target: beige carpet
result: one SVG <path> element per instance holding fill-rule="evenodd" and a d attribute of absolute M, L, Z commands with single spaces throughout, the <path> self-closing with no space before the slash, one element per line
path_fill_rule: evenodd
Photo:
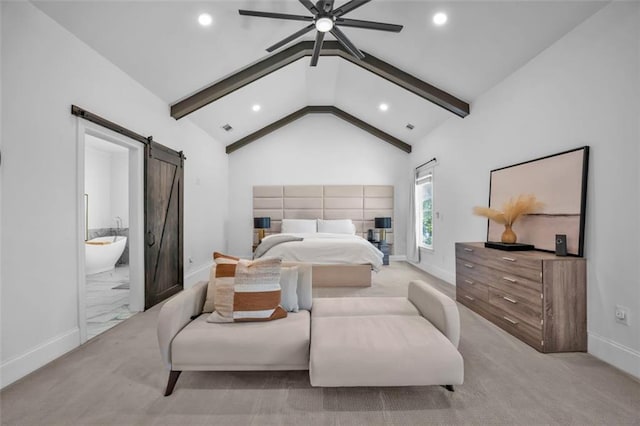
<path fill-rule="evenodd" d="M 3 425 L 147 425 L 414 425 L 437 424 L 565 424 L 640 425 L 640 382 L 585 353 L 542 355 L 460 305 L 462 334 L 460 349 L 465 359 L 465 385 L 457 386 L 455 394 L 438 387 L 382 388 L 310 388 L 307 372 L 183 372 L 172 397 L 161 396 L 168 376 L 161 363 L 156 341 L 155 326 L 158 307 L 136 316 L 0 392 L 0 417 Z M 454 288 L 401 262 L 396 262 L 375 275 L 373 288 L 364 289 L 315 289 L 316 296 L 406 295 L 407 281 L 418 278 L 432 283 L 453 296 Z"/>

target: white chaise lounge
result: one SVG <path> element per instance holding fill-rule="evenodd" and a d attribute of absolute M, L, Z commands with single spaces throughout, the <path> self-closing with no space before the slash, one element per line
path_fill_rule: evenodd
<path fill-rule="evenodd" d="M 158 337 L 163 360 L 170 373 L 165 395 L 171 395 L 181 371 L 294 370 L 309 370 L 312 386 L 400 386 L 443 385 L 449 390 L 463 382 L 463 358 L 457 350 L 460 333 L 459 316 L 456 304 L 453 300 L 421 281 L 412 281 L 409 286 L 408 297 L 315 298 L 311 310 L 311 265 L 302 265 L 298 285 L 300 312 L 288 314 L 288 318 L 265 322 L 215 324 L 206 322 L 207 314 L 202 314 L 207 288 L 207 282 L 199 283 L 165 303 L 159 314 Z"/>

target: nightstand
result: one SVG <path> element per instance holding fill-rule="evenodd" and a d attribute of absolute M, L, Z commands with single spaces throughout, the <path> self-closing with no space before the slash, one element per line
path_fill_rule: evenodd
<path fill-rule="evenodd" d="M 389 265 L 389 255 L 391 251 L 391 246 L 393 246 L 385 241 L 373 241 L 369 240 L 369 242 L 381 251 L 383 252 L 383 265 Z"/>

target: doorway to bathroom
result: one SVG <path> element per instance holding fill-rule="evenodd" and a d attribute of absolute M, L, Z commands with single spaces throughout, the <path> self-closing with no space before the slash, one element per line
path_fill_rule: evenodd
<path fill-rule="evenodd" d="M 144 253 L 142 237 L 143 221 L 143 156 L 144 148 L 137 143 L 108 130 L 83 122 L 79 129 L 79 192 L 82 196 L 80 216 L 81 231 L 83 242 L 79 255 L 79 319 L 81 343 L 91 339 L 126 320 L 144 309 Z"/>

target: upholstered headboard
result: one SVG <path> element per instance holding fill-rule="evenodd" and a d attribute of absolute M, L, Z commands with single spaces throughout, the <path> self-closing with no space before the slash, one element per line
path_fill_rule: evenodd
<path fill-rule="evenodd" d="M 282 219 L 351 219 L 356 227 L 356 233 L 366 238 L 367 229 L 374 229 L 374 217 L 391 217 L 393 226 L 394 187 L 390 185 L 296 185 L 292 186 L 253 186 L 253 217 L 271 217 L 271 229 L 267 230 L 267 234 L 280 232 Z M 387 229 L 387 239 L 388 243 L 393 243 L 393 229 Z"/>

